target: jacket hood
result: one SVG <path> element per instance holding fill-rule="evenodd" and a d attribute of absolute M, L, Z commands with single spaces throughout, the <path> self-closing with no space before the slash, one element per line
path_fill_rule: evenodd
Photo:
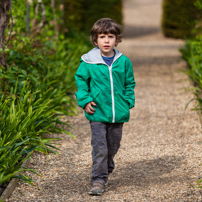
<path fill-rule="evenodd" d="M 101 55 L 100 50 L 97 46 L 96 48 L 94 48 L 87 53 L 82 56 L 81 58 L 84 62 L 92 64 L 99 64 L 97 63 L 105 64 L 105 63 Z M 116 49 L 114 49 L 115 53 L 114 61 L 122 55 L 122 53 Z"/>

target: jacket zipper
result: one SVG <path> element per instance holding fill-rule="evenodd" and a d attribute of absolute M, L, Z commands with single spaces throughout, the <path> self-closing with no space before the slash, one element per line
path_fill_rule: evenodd
<path fill-rule="evenodd" d="M 115 110 L 114 95 L 114 88 L 113 83 L 112 70 L 112 66 L 113 65 L 109 66 L 110 79 L 111 85 L 111 90 L 112 104 L 112 115 L 113 113 L 112 123 L 116 122 L 115 121 Z"/>
<path fill-rule="evenodd" d="M 112 71 L 112 67 L 113 63 L 122 55 L 119 56 L 112 62 L 111 66 L 109 66 L 106 64 L 104 65 L 107 65 L 109 69 L 110 78 L 111 86 L 111 90 L 112 104 L 112 112 L 113 116 L 112 119 L 112 123 L 115 123 L 115 108 L 114 93 L 114 87 L 113 82 Z"/>
<path fill-rule="evenodd" d="M 113 83 L 112 70 L 112 66 L 115 61 L 116 60 L 121 56 L 121 55 L 115 59 L 112 63 L 111 66 L 106 65 L 109 67 L 110 78 L 111 86 L 111 90 L 112 104 L 112 115 L 113 113 L 112 123 L 115 123 L 115 108 L 114 93 L 114 87 Z"/>

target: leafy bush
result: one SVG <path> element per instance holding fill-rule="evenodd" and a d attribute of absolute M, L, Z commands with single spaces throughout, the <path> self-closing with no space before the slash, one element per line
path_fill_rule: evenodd
<path fill-rule="evenodd" d="M 201 23 L 202 19 L 201 13 L 198 17 L 197 25 L 194 30 L 196 34 L 194 38 L 187 40 L 186 43 L 183 48 L 180 49 L 180 50 L 182 54 L 182 58 L 186 61 L 188 66 L 188 71 L 187 69 L 186 73 L 190 78 L 195 86 L 190 90 L 192 90 L 195 96 L 195 98 L 191 100 L 190 101 L 190 102 L 195 99 L 198 101 L 196 106 L 195 109 L 201 111 L 202 109 L 202 35 L 200 31 L 202 27 Z M 202 4 L 200 0 L 196 0 L 194 5 L 195 5 L 198 11 L 202 10 Z"/>
<path fill-rule="evenodd" d="M 108 17 L 111 18 L 117 22 L 117 23 L 122 24 L 122 17 L 123 19 L 122 10 L 122 0 L 102 0 L 98 1 L 90 0 L 86 1 L 82 0 L 65 0 L 64 11 L 65 11 L 64 16 L 64 24 L 66 27 L 70 27 L 75 25 L 76 23 L 78 29 L 85 32 L 89 34 L 92 27 L 95 22 L 99 19 L 104 17 Z"/>
<path fill-rule="evenodd" d="M 39 91 L 32 93 L 31 92 L 28 82 L 25 82 L 20 96 L 16 93 L 17 89 L 18 82 L 17 81 L 14 92 L 8 96 L 4 100 L 4 96 L 1 97 L 0 112 L 0 138 L 1 142 L 0 147 L 0 168 L 1 172 L 0 179 L 0 184 L 6 180 L 11 177 L 16 177 L 14 174 L 17 172 L 23 161 L 29 157 L 31 152 L 34 150 L 46 153 L 51 152 L 57 153 L 51 148 L 58 149 L 50 141 L 55 140 L 59 138 L 44 138 L 44 133 L 59 133 L 64 132 L 69 133 L 63 129 L 57 126 L 58 122 L 59 124 L 66 124 L 60 121 L 60 117 L 57 113 L 57 109 L 58 107 L 54 105 L 54 101 L 50 99 L 54 93 L 53 89 L 49 89 L 45 94 Z M 20 178 L 27 181 L 31 181 L 24 176 Z"/>
<path fill-rule="evenodd" d="M 202 111 L 202 35 L 201 37 L 197 37 L 195 40 L 191 40 L 187 41 L 184 47 L 180 50 L 182 54 L 183 59 L 187 62 L 189 68 L 188 69 L 186 72 L 186 73 L 190 78 L 193 82 L 195 87 L 190 88 L 193 92 L 195 96 L 195 98 L 191 100 L 191 101 L 195 99 L 199 102 L 196 103 L 198 103 L 195 109 L 198 110 Z"/>
<path fill-rule="evenodd" d="M 200 13 L 199 9 L 194 5 L 195 1 L 183 0 L 177 0 L 179 1 L 173 0 L 164 0 L 163 3 L 163 9 L 162 24 L 162 28 L 164 35 L 168 37 L 179 38 L 189 38 L 194 36 L 193 29 L 195 26 L 197 18 Z"/>
<path fill-rule="evenodd" d="M 182 53 L 182 57 L 187 63 L 188 71 L 187 69 L 186 73 L 192 81 L 195 86 L 190 88 L 192 89 L 190 89 L 193 93 L 195 95 L 194 98 L 189 101 L 187 105 L 192 101 L 195 100 L 197 101 L 194 110 L 198 110 L 201 116 L 202 114 L 202 36 L 201 31 L 202 26 L 201 21 L 202 23 L 202 18 L 201 13 L 198 17 L 197 25 L 194 30 L 196 34 L 194 38 L 186 41 L 186 43 L 184 47 L 180 49 L 181 53 Z M 198 10 L 202 10 L 202 4 L 201 0 L 196 0 L 195 4 Z M 201 179 L 196 183 L 195 187 L 200 188 L 202 188 L 201 181 L 202 183 L 202 179 Z"/>
<path fill-rule="evenodd" d="M 22 170 L 28 170 L 37 174 L 34 170 L 26 168 L 19 170 L 24 160 L 27 159 L 34 150 L 48 154 L 50 152 L 56 153 L 57 148 L 53 141 L 59 138 L 51 138 L 52 133 L 60 134 L 64 132 L 73 137 L 63 126 L 69 126 L 67 122 L 60 121 L 62 116 L 66 115 L 70 116 L 76 112 L 75 107 L 75 102 L 74 93 L 75 89 L 74 74 L 79 64 L 80 56 L 91 48 L 90 42 L 84 34 L 76 32 L 69 32 L 65 34 L 59 33 L 58 38 L 55 37 L 55 33 L 51 24 L 47 24 L 44 28 L 40 30 L 40 34 L 36 33 L 25 34 L 25 1 L 14 1 L 12 6 L 21 8 L 19 11 L 15 8 L 13 13 L 15 20 L 13 33 L 9 44 L 6 50 L 7 61 L 8 67 L 7 71 L 2 67 L 0 67 L 0 160 L 0 184 L 7 182 L 11 177 L 16 177 L 33 184 L 33 181 L 21 173 Z M 49 21 L 51 18 L 49 7 Z M 15 174 L 20 172 L 20 177 Z M 47 3 L 46 8 L 48 8 L 48 0 Z M 48 137 L 44 135 L 49 133 Z"/>
<path fill-rule="evenodd" d="M 7 60 L 10 67 L 7 71 L 1 70 L 0 75 L 1 90 L 0 93 L 1 100 L 0 109 L 0 117 L 1 121 L 0 126 L 0 133 L 1 143 L 0 150 L 2 154 L 0 162 L 0 170 L 2 170 L 2 174 L 0 177 L 0 183 L 8 179 L 8 176 L 17 177 L 13 174 L 17 173 L 18 165 L 14 170 L 13 165 L 16 165 L 16 160 L 24 155 L 28 155 L 33 149 L 44 153 L 52 152 L 57 153 L 52 149 L 57 149 L 52 142 L 53 138 L 48 139 L 44 137 L 44 133 L 60 133 L 65 132 L 70 135 L 67 130 L 62 129 L 61 125 L 69 125 L 59 119 L 64 115 L 70 115 L 75 114 L 74 92 L 75 88 L 74 75 L 79 62 L 81 52 L 85 52 L 88 48 L 81 39 L 68 39 L 58 42 L 57 48 L 53 43 L 47 41 L 43 42 L 37 41 L 38 43 L 31 41 L 24 37 L 23 39 L 24 45 L 18 43 L 19 37 L 11 42 L 12 49 L 7 52 Z M 9 152 L 15 148 L 18 153 L 19 158 L 8 158 L 14 154 Z M 8 168 L 12 168 L 12 173 Z M 24 180 L 27 178 L 21 176 Z M 4 165 L 6 160 L 7 166 Z M 22 158 L 21 162 L 25 161 Z"/>

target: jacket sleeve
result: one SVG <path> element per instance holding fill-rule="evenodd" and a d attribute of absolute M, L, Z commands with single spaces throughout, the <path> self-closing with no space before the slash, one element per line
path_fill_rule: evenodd
<path fill-rule="evenodd" d="M 82 61 L 75 75 L 75 79 L 77 87 L 77 91 L 75 95 L 76 95 L 78 104 L 80 107 L 84 109 L 87 103 L 88 103 L 94 100 L 93 99 L 90 95 L 89 90 L 89 85 L 90 75 L 86 64 Z"/>
<path fill-rule="evenodd" d="M 134 90 L 136 83 L 134 79 L 133 67 L 131 61 L 128 59 L 126 62 L 126 72 L 125 76 L 126 74 L 125 83 L 125 97 L 126 99 L 129 103 L 129 107 L 130 109 L 134 107 L 135 103 L 135 94 Z"/>

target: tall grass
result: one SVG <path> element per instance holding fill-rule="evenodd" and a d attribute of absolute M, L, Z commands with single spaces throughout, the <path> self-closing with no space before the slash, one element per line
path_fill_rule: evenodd
<path fill-rule="evenodd" d="M 33 185 L 33 180 L 24 175 L 21 171 L 26 170 L 39 174 L 35 171 L 27 168 L 19 169 L 23 162 L 30 156 L 33 151 L 38 151 L 47 154 L 50 152 L 57 154 L 58 149 L 54 141 L 60 138 L 51 138 L 52 133 L 60 134 L 65 133 L 75 138 L 72 134 L 65 130 L 63 126 L 68 129 L 69 123 L 61 121 L 61 117 L 66 116 L 70 116 L 76 113 L 74 93 L 75 87 L 74 74 L 79 64 L 80 55 L 90 49 L 88 43 L 84 44 L 85 38 L 77 37 L 59 41 L 57 44 L 47 40 L 30 40 L 20 35 L 12 40 L 10 44 L 12 48 L 7 51 L 7 60 L 9 67 L 7 71 L 0 69 L 0 174 L 0 185 L 14 177 L 19 178 Z M 45 134 L 50 134 L 48 139 Z M 23 44 L 18 42 L 23 40 Z"/>
<path fill-rule="evenodd" d="M 80 60 L 80 56 L 92 47 L 87 37 L 81 33 L 75 32 L 71 32 L 69 27 L 64 29 L 60 2 L 56 2 L 56 15 L 54 16 L 50 5 L 50 1 L 46 0 L 44 3 L 46 11 L 46 21 L 43 27 L 37 31 L 30 31 L 30 35 L 25 34 L 26 30 L 26 25 L 25 21 L 26 15 L 26 1 L 13 1 L 12 4 L 14 21 L 12 34 L 8 46 L 5 48 L 8 67 L 6 72 L 4 67 L 0 66 L 0 185 L 8 181 L 13 177 L 20 178 L 25 181 L 33 184 L 33 180 L 24 175 L 21 171 L 28 170 L 37 174 L 37 172 L 31 169 L 25 168 L 20 169 L 23 162 L 30 156 L 33 151 L 38 151 L 47 154 L 51 152 L 58 154 L 58 149 L 55 143 L 59 138 L 52 138 L 50 134 L 55 133 L 57 134 L 66 133 L 74 138 L 73 134 L 68 132 L 69 123 L 61 121 L 63 116 L 70 116 L 76 113 L 74 93 L 76 88 L 74 80 L 74 75 Z M 30 12 L 30 16 L 33 20 L 35 13 L 35 7 L 37 2 L 32 1 Z M 58 31 L 53 24 L 54 19 L 58 24 Z M 37 17 L 40 24 L 41 16 L 41 12 Z M 33 24 L 30 23 L 30 29 Z M 48 137 L 44 134 L 49 134 Z M 9 30 L 7 30 L 7 37 Z M 0 50 L 1 57 L 2 50 Z"/>
<path fill-rule="evenodd" d="M 0 185 L 12 177 L 17 177 L 24 180 L 28 182 L 32 182 L 32 180 L 28 178 L 21 173 L 20 176 L 15 175 L 15 174 L 24 170 L 28 170 L 37 173 L 31 169 L 25 168 L 19 171 L 19 169 L 22 164 L 31 154 L 34 150 L 42 152 L 47 154 L 50 152 L 58 153 L 52 149 L 57 149 L 51 141 L 60 138 L 44 138 L 45 133 L 57 133 L 66 132 L 67 134 L 71 134 L 67 131 L 57 126 L 58 123 L 63 124 L 60 120 L 60 116 L 56 113 L 57 109 L 52 98 L 51 97 L 53 93 L 51 89 L 44 93 L 39 91 L 32 93 L 31 92 L 28 82 L 25 82 L 22 91 L 19 97 L 14 90 L 14 94 L 5 98 L 5 96 L 1 96 L 0 107 L 0 166 Z"/>

